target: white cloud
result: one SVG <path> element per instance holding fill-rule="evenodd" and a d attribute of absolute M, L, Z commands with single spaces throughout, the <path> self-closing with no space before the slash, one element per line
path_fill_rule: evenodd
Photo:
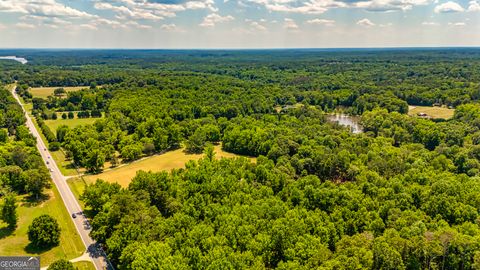
<path fill-rule="evenodd" d="M 379 27 L 384 27 L 382 28 L 389 27 L 393 26 L 393 24 L 392 23 L 388 23 L 386 24 L 379 24 Z"/>
<path fill-rule="evenodd" d="M 133 21 L 131 21 L 126 23 L 125 22 L 125 26 L 131 27 L 139 29 L 151 29 L 152 27 L 153 26 L 141 24 L 137 22 Z"/>
<path fill-rule="evenodd" d="M 174 24 L 172 23 L 170 24 L 164 24 L 160 26 L 160 29 L 164 30 L 162 31 L 171 32 L 183 32 L 185 31 Z"/>
<path fill-rule="evenodd" d="M 410 10 L 415 6 L 428 5 L 432 0 L 370 0 L 366 1 L 351 1 L 353 7 L 362 8 L 374 12 L 389 12 L 402 10 L 403 11 Z"/>
<path fill-rule="evenodd" d="M 38 16 L 53 17 L 82 18 L 94 18 L 95 16 L 83 11 L 78 10 L 67 6 L 64 4 L 59 3 L 55 0 L 0 0 L 0 12 L 18 13 L 27 14 Z"/>
<path fill-rule="evenodd" d="M 139 9 L 134 9 L 136 8 L 131 9 L 125 6 L 116 6 L 109 3 L 103 3 L 98 2 L 100 3 L 95 3 L 94 8 L 100 10 L 110 10 L 116 13 L 116 17 L 120 19 L 128 19 L 126 18 L 135 19 L 156 20 L 160 20 L 164 18 L 163 16 L 160 16 L 154 13 Z M 165 15 L 169 15 L 167 14 L 162 14 Z"/>
<path fill-rule="evenodd" d="M 438 5 L 434 8 L 434 12 L 437 13 L 450 13 L 463 12 L 464 10 L 464 8 L 457 3 L 455 2 L 450 1 L 439 5 Z"/>
<path fill-rule="evenodd" d="M 330 8 L 341 7 L 347 7 L 347 4 L 340 1 L 332 0 L 314 0 L 300 1 L 298 2 L 294 0 L 245 0 L 253 4 L 263 5 L 267 10 L 271 11 L 291 13 L 310 14 L 322 14 Z"/>
<path fill-rule="evenodd" d="M 365 19 L 362 19 L 356 22 L 356 24 L 361 26 L 368 27 L 375 26 L 375 24 L 368 19 L 367 18 L 363 18 Z"/>
<path fill-rule="evenodd" d="M 271 11 L 295 13 L 308 14 L 321 14 L 332 8 L 360 8 L 374 12 L 387 12 L 403 10 L 403 11 L 412 9 L 414 6 L 427 5 L 436 0 L 306 0 L 302 1 L 290 0 L 243 0 L 248 2 L 264 6 L 267 10 Z"/>
<path fill-rule="evenodd" d="M 17 28 L 26 29 L 32 29 L 36 28 L 36 26 L 32 24 L 20 22 L 20 23 L 15 24 L 15 25 Z"/>
<path fill-rule="evenodd" d="M 254 21 L 250 22 L 250 27 L 255 30 L 260 31 L 266 31 L 267 29 L 266 27 L 258 22 Z"/>
<path fill-rule="evenodd" d="M 333 26 L 335 25 L 335 21 L 334 20 L 322 19 L 314 19 L 306 21 L 307 24 L 321 25 L 326 26 Z"/>
<path fill-rule="evenodd" d="M 471 12 L 476 12 L 480 11 L 480 3 L 477 1 L 470 1 L 469 4 L 468 11 Z"/>
<path fill-rule="evenodd" d="M 90 30 L 96 30 L 98 29 L 95 25 L 91 24 L 82 24 L 78 25 L 78 28 Z"/>
<path fill-rule="evenodd" d="M 456 23 L 449 22 L 448 25 L 451 26 L 462 27 L 466 25 L 466 23 L 462 22 L 454 22 Z"/>
<path fill-rule="evenodd" d="M 208 15 L 207 15 L 200 24 L 200 26 L 205 27 L 213 27 L 217 24 L 215 23 L 221 23 L 231 21 L 235 18 L 230 15 L 225 16 L 221 16 L 215 13 L 213 13 Z"/>
<path fill-rule="evenodd" d="M 295 21 L 294 20 L 289 18 L 285 18 L 284 21 L 284 25 L 283 27 L 288 30 L 295 30 L 299 28 Z"/>
<path fill-rule="evenodd" d="M 94 7 L 99 10 L 110 10 L 116 14 L 116 18 L 122 20 L 131 19 L 160 20 L 166 17 L 175 17 L 176 13 L 187 10 L 206 9 L 216 13 L 218 10 L 214 4 L 214 0 L 197 0 L 174 4 L 170 3 L 163 3 L 145 0 L 111 0 L 107 1 L 103 0 L 97 0 Z"/>
<path fill-rule="evenodd" d="M 438 26 L 441 24 L 434 22 L 429 22 L 426 21 L 422 22 L 422 25 L 427 26 Z"/>

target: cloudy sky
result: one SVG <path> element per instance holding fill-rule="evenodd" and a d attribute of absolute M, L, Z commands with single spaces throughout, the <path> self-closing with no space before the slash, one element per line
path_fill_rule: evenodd
<path fill-rule="evenodd" d="M 292 0 L 0 0 L 0 48 L 287 48 L 378 47 L 431 46 L 480 46 L 480 0 Z"/>

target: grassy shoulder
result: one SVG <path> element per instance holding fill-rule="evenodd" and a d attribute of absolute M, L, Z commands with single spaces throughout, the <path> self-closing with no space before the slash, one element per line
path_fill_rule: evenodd
<path fill-rule="evenodd" d="M 76 267 L 77 270 L 95 270 L 95 267 L 93 263 L 88 261 L 79 261 L 81 262 L 77 262 L 73 263 L 74 267 Z"/>
<path fill-rule="evenodd" d="M 450 109 L 450 108 L 434 106 L 430 107 L 431 106 L 409 106 L 409 109 L 408 114 L 411 116 L 416 116 L 421 113 L 422 113 L 426 114 L 428 118 L 429 117 L 437 119 L 448 119 L 453 117 L 455 109 Z"/>
<path fill-rule="evenodd" d="M 41 256 L 41 266 L 46 266 L 59 259 L 64 258 L 69 260 L 81 256 L 85 248 L 67 211 L 56 188 L 54 187 L 44 192 L 49 195 L 47 199 L 38 203 L 29 201 L 27 195 L 18 196 L 18 214 L 19 218 L 17 228 L 13 231 L 9 231 L 5 226 L 0 223 L 0 253 L 4 256 Z M 28 227 L 34 219 L 43 214 L 47 214 L 52 216 L 58 221 L 61 231 L 60 245 L 46 250 L 41 250 L 31 246 L 27 235 Z"/>
<path fill-rule="evenodd" d="M 49 97 L 47 96 L 51 96 L 54 94 L 54 90 L 58 88 L 63 88 L 66 92 L 70 92 L 77 91 L 84 89 L 88 89 L 90 87 L 85 86 L 82 86 L 78 87 L 42 87 L 30 88 L 29 91 L 32 95 L 34 97 L 43 98 L 45 99 Z"/>

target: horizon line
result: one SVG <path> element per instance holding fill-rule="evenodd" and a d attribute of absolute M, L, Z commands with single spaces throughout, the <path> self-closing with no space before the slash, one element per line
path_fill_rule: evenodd
<path fill-rule="evenodd" d="M 214 47 L 210 48 L 206 47 L 200 47 L 196 48 L 192 47 L 166 48 L 157 48 L 135 47 L 87 47 L 70 48 L 66 47 L 47 47 L 43 48 L 35 47 L 0 47 L 0 50 L 166 50 L 164 51 L 173 50 L 193 50 L 206 51 L 210 50 L 215 51 L 227 51 L 268 50 L 353 50 L 398 49 L 480 49 L 480 45 L 474 46 L 466 46 L 460 45 L 462 46 L 388 46 L 380 47 L 382 46 L 360 47 L 254 47 L 250 48 L 246 47 L 245 48 L 227 47 L 224 48 L 220 47 Z"/>

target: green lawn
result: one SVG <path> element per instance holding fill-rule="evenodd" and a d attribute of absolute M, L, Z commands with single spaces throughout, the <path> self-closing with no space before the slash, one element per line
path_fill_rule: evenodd
<path fill-rule="evenodd" d="M 81 194 L 82 194 L 85 189 L 85 182 L 79 177 L 77 178 L 72 178 L 67 180 L 67 183 L 72 192 L 77 199 L 83 210 L 84 208 L 84 203 L 83 201 L 79 199 Z"/>
<path fill-rule="evenodd" d="M 41 265 L 46 266 L 59 259 L 64 258 L 69 260 L 81 256 L 85 249 L 81 240 L 73 224 L 56 188 L 52 188 L 44 193 L 49 195 L 49 198 L 39 203 L 33 203 L 28 201 L 26 195 L 18 196 L 18 213 L 19 219 L 17 228 L 12 232 L 5 228 L 5 224 L 0 223 L 0 254 L 3 256 L 24 256 L 32 255 L 41 257 Z M 28 228 L 34 218 L 44 214 L 48 214 L 54 217 L 59 223 L 61 230 L 61 237 L 59 246 L 46 250 L 40 250 L 30 245 L 27 234 Z"/>
<path fill-rule="evenodd" d="M 82 262 L 77 262 L 73 263 L 75 268 L 76 267 L 79 270 L 95 270 L 95 267 L 93 263 L 92 262 L 84 261 L 80 261 Z"/>

